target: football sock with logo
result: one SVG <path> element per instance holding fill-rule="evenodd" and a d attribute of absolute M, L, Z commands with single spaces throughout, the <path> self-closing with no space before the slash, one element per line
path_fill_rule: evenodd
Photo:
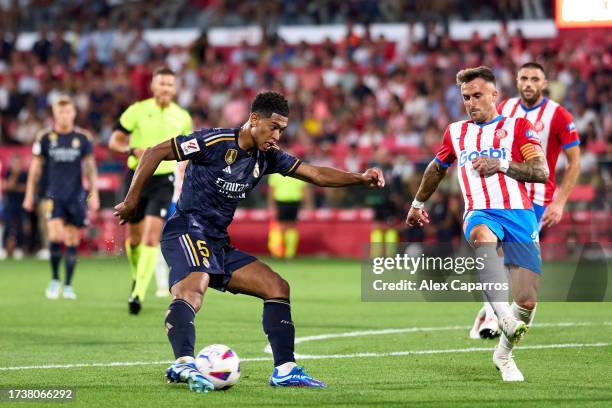
<path fill-rule="evenodd" d="M 291 258 L 295 257 L 297 251 L 299 240 L 299 234 L 297 228 L 287 228 L 284 233 L 285 243 L 285 255 L 284 253 L 285 258 Z"/>
<path fill-rule="evenodd" d="M 291 317 L 290 303 L 288 299 L 278 298 L 272 298 L 264 301 L 263 310 L 263 328 L 272 349 L 274 360 L 274 366 L 277 367 L 288 362 L 295 362 L 294 351 L 295 331 Z"/>
<path fill-rule="evenodd" d="M 132 280 L 136 281 L 137 267 L 138 261 L 140 253 L 140 244 L 134 246 L 126 239 L 125 244 L 126 254 L 129 262 Z"/>
<path fill-rule="evenodd" d="M 168 311 L 166 315 L 165 322 L 166 333 L 173 350 L 175 358 L 186 357 L 194 357 L 195 337 L 196 337 L 194 321 L 196 313 L 194 308 L 186 300 L 180 299 L 175 299 L 169 306 Z"/>
<path fill-rule="evenodd" d="M 141 301 L 143 301 L 146 295 L 147 289 L 155 269 L 159 255 L 159 246 L 154 246 L 140 245 L 140 253 L 137 266 L 136 284 L 132 293 L 132 297 L 138 296 Z"/>
<path fill-rule="evenodd" d="M 62 256 L 61 248 L 62 244 L 58 242 L 50 242 L 50 259 L 52 275 L 52 280 L 59 280 L 59 266 Z"/>
<path fill-rule="evenodd" d="M 481 260 L 484 268 L 479 271 L 479 276 L 481 283 L 490 286 L 505 287 L 506 289 L 497 290 L 493 289 L 483 291 L 484 299 L 490 303 L 499 320 L 507 316 L 511 315 L 510 307 L 508 303 L 509 293 L 509 284 L 503 258 L 498 255 L 495 243 L 485 243 L 476 248 L 475 253 L 476 258 Z"/>
<path fill-rule="evenodd" d="M 73 276 L 74 271 L 77 261 L 77 246 L 68 246 L 67 248 L 65 260 L 66 275 L 65 276 L 65 285 L 70 287 Z"/>
<path fill-rule="evenodd" d="M 519 320 L 523 321 L 529 328 L 533 321 L 535 314 L 537 306 L 530 310 L 519 306 L 519 305 L 513 302 L 510 307 L 513 316 Z"/>

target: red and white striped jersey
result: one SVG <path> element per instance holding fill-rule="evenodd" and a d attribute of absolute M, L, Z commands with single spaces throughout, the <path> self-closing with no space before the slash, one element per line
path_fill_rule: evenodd
<path fill-rule="evenodd" d="M 483 124 L 477 124 L 472 121 L 463 121 L 455 122 L 448 126 L 444 134 L 442 144 L 434 160 L 443 167 L 449 167 L 456 159 L 458 163 L 458 179 L 464 198 L 466 212 L 475 209 L 532 209 L 532 203 L 528 196 L 525 184 L 512 178 L 501 172 L 489 177 L 481 176 L 473 167 L 471 161 L 480 156 L 485 156 L 513 161 L 522 162 L 541 153 L 541 146 L 537 134 L 529 121 L 522 118 L 508 118 L 500 115 L 491 121 Z"/>
<path fill-rule="evenodd" d="M 525 108 L 519 97 L 504 100 L 498 108 L 499 113 L 507 117 L 522 117 L 528 119 L 533 125 L 541 141 L 542 147 L 545 152 L 550 174 L 546 184 L 538 183 L 526 183 L 528 194 L 533 203 L 540 205 L 548 205 L 552 200 L 556 188 L 555 179 L 555 171 L 557 160 L 562 149 L 566 149 L 580 143 L 579 136 L 574 126 L 572 115 L 559 104 L 547 98 L 543 99 L 541 103 L 529 109 Z"/>

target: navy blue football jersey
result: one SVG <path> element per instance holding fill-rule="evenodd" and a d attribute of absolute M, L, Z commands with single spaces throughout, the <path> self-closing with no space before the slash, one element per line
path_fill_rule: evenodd
<path fill-rule="evenodd" d="M 200 129 L 189 135 L 178 136 L 171 140 L 173 151 L 177 161 L 189 160 L 185 173 L 181 194 L 177 204 L 177 216 L 189 215 L 205 228 L 207 235 L 218 238 L 227 238 L 227 228 L 231 222 L 238 204 L 254 188 L 265 174 L 280 173 L 286 176 L 293 174 L 300 164 L 300 160 L 281 150 L 272 148 L 265 152 L 259 150 L 245 151 L 238 146 L 238 128 L 227 129 L 215 128 L 213 129 Z M 172 226 L 166 225 L 165 233 L 171 233 Z"/>
<path fill-rule="evenodd" d="M 90 138 L 86 132 L 76 128 L 71 133 L 62 134 L 52 131 L 46 132 L 33 146 L 33 155 L 42 157 L 45 161 L 44 170 L 47 174 L 47 180 L 46 197 L 56 200 L 70 200 L 82 195 L 83 191 L 81 163 L 84 158 L 92 153 L 93 147 Z"/>

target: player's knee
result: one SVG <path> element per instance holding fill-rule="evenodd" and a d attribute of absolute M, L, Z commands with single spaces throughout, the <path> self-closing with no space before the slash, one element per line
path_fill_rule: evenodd
<path fill-rule="evenodd" d="M 269 287 L 268 292 L 265 297 L 269 299 L 270 298 L 279 298 L 290 299 L 290 287 L 288 282 L 275 272 L 274 277 Z"/>
<path fill-rule="evenodd" d="M 470 233 L 470 240 L 476 248 L 481 244 L 487 243 L 496 242 L 497 240 L 496 236 L 487 228 L 474 228 Z"/>
<path fill-rule="evenodd" d="M 197 313 L 200 309 L 202 304 L 203 297 L 203 293 L 196 290 L 183 290 L 174 294 L 174 299 L 182 299 L 189 303 L 195 310 Z"/>
<path fill-rule="evenodd" d="M 524 298 L 520 299 L 515 299 L 515 303 L 520 307 L 524 309 L 531 310 L 535 309 L 537 302 L 535 299 L 529 298 Z"/>

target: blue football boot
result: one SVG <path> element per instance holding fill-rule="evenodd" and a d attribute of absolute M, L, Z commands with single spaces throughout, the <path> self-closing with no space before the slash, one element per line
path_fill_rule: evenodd
<path fill-rule="evenodd" d="M 279 376 L 277 368 L 275 368 L 269 382 L 271 386 L 286 387 L 309 387 L 324 388 L 328 386 L 323 382 L 315 379 L 311 377 L 304 371 L 304 367 L 295 366 L 287 375 Z"/>
<path fill-rule="evenodd" d="M 214 390 L 214 385 L 207 379 L 203 375 L 196 367 L 194 358 L 178 358 L 166 371 L 166 377 L 169 383 L 187 383 L 190 390 L 200 393 L 204 392 L 205 393 Z"/>

